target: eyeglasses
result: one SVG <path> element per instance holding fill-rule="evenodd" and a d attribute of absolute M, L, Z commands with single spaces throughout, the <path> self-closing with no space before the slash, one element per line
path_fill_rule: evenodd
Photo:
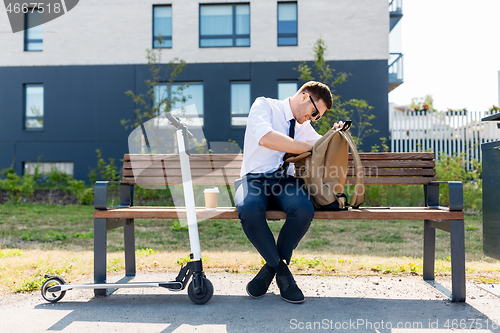
<path fill-rule="evenodd" d="M 321 116 L 319 111 L 314 102 L 311 96 L 309 96 L 310 99 L 315 109 L 314 113 L 313 111 L 312 113 L 312 117 L 317 117 L 313 120 L 316 121 L 320 120 L 322 116 Z"/>

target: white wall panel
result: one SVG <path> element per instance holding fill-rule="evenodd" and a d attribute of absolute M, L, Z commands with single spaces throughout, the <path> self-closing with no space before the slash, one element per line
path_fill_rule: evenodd
<path fill-rule="evenodd" d="M 199 48 L 199 1 L 187 0 L 174 0 L 167 2 L 152 0 L 139 1 L 135 0 L 86 0 L 79 2 L 75 8 L 63 16 L 44 24 L 43 52 L 23 52 L 24 32 L 12 33 L 4 6 L 0 6 L 0 66 L 90 65 L 103 64 L 137 64 L 146 63 L 146 49 L 152 47 L 152 4 L 172 4 L 173 49 L 164 49 L 163 60 L 167 62 L 176 57 L 192 63 L 281 61 L 312 60 L 312 47 L 318 38 L 324 39 L 328 48 L 326 60 L 351 60 L 388 59 L 389 37 L 389 16 L 387 0 L 298 0 L 298 46 L 277 46 L 277 2 L 268 0 L 250 0 L 251 20 L 251 47 Z M 202 3 L 215 3 L 228 1 L 213 0 Z"/>

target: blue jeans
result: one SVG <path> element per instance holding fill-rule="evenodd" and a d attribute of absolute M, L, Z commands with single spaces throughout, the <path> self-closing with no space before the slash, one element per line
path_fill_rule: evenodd
<path fill-rule="evenodd" d="M 242 227 L 247 237 L 268 264 L 273 267 L 279 266 L 279 260 L 284 260 L 289 264 L 293 251 L 307 231 L 314 216 L 314 207 L 302 180 L 291 176 L 279 177 L 274 173 L 250 174 L 237 181 L 242 184 L 236 187 L 235 201 Z M 266 216 L 266 210 L 280 210 L 285 212 L 287 217 L 276 241 L 267 223 Z"/>

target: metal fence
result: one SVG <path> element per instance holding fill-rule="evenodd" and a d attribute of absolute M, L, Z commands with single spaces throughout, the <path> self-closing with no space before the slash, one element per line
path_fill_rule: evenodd
<path fill-rule="evenodd" d="M 491 111 L 473 112 L 464 110 L 460 111 L 432 112 L 428 111 L 394 111 L 390 117 L 390 147 L 392 152 L 412 152 L 433 151 L 437 161 L 443 154 L 450 155 L 463 155 L 464 165 L 470 170 L 473 160 L 482 161 L 480 145 L 483 143 L 498 140 L 500 131 L 495 122 L 481 122 L 482 118 L 490 115 Z"/>

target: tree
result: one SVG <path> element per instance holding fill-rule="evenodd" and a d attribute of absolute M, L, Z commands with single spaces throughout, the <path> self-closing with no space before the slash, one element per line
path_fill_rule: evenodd
<path fill-rule="evenodd" d="M 156 117 L 165 112 L 169 112 L 172 106 L 177 102 L 185 102 L 189 96 L 187 97 L 183 95 L 183 90 L 189 85 L 182 85 L 175 91 L 171 91 L 171 86 L 175 79 L 182 71 L 186 66 L 186 61 L 175 58 L 166 65 L 162 63 L 162 49 L 147 49 L 147 63 L 152 78 L 144 81 L 148 88 L 146 94 L 136 94 L 130 90 L 124 93 L 133 100 L 137 108 L 134 111 L 135 119 L 122 119 L 121 123 L 126 129 L 131 128 L 135 128 L 147 121 Z M 160 94 L 159 84 L 166 84 L 167 88 Z M 162 43 L 163 37 L 159 36 L 160 43 Z"/>
<path fill-rule="evenodd" d="M 335 69 L 331 68 L 327 63 L 324 57 L 327 47 L 322 39 L 318 39 L 313 47 L 314 55 L 314 69 L 319 81 L 329 86 L 333 97 L 333 104 L 332 109 L 328 110 L 319 121 L 312 123 L 319 134 L 323 135 L 332 127 L 334 123 L 340 120 L 352 120 L 352 125 L 351 132 L 356 144 L 361 147 L 363 138 L 379 131 L 371 127 L 371 122 L 376 116 L 369 113 L 373 108 L 364 100 L 353 99 L 343 102 L 341 100 L 341 96 L 335 93 L 335 86 L 344 82 L 350 74 L 341 72 L 335 75 Z M 300 74 L 299 79 L 303 81 L 316 80 L 312 75 L 312 69 L 304 62 L 296 68 Z"/>
<path fill-rule="evenodd" d="M 433 99 L 432 95 L 426 95 L 425 97 L 417 98 L 412 98 L 412 100 L 410 106 L 412 108 L 416 111 L 436 111 L 433 106 Z"/>

